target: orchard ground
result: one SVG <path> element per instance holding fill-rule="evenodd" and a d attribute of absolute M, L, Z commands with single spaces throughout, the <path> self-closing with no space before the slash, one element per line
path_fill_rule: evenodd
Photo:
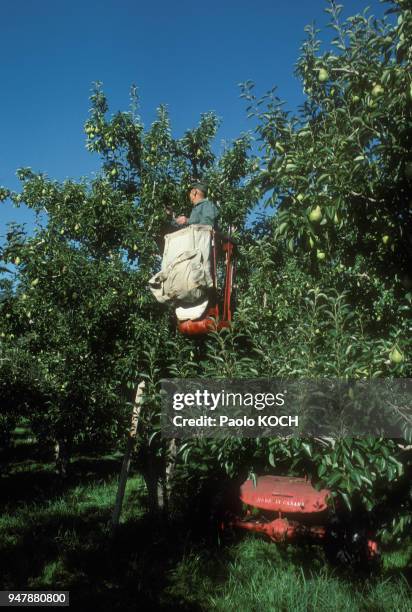
<path fill-rule="evenodd" d="M 204 534 L 183 523 L 166 524 L 149 516 L 146 489 L 142 478 L 133 468 L 127 486 L 121 524 L 116 539 L 111 540 L 109 528 L 121 462 L 121 454 L 97 456 L 77 454 L 73 457 L 69 479 L 62 481 L 54 474 L 54 463 L 40 456 L 36 442 L 29 430 L 21 426 L 14 431 L 12 444 L 1 480 L 2 513 L 0 517 L 0 564 L 2 569 L 1 589 L 59 589 L 71 591 L 71 608 L 97 607 L 101 610 L 131 609 L 188 610 L 328 610 L 356 611 L 361 610 L 411 610 L 412 540 L 405 541 L 398 547 L 383 551 L 383 566 L 379 572 L 366 579 L 353 573 L 340 574 L 326 563 L 321 547 L 277 546 L 259 537 L 238 535 L 223 545 L 206 538 Z"/>

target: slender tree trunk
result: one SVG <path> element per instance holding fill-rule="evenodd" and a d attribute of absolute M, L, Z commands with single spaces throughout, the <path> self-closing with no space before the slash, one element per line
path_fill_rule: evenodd
<path fill-rule="evenodd" d="M 159 492 L 160 470 L 155 456 L 149 450 L 145 468 L 143 474 L 148 493 L 149 511 L 150 513 L 155 514 L 159 512 L 162 500 L 159 501 Z"/>
<path fill-rule="evenodd" d="M 132 412 L 131 422 L 126 451 L 123 460 L 119 481 L 115 505 L 112 517 L 112 534 L 113 536 L 119 523 L 127 480 L 130 468 L 131 458 L 132 452 L 135 446 L 138 422 L 141 410 L 143 391 L 146 383 L 142 381 L 137 388 L 135 399 Z"/>
<path fill-rule="evenodd" d="M 71 443 L 66 439 L 62 439 L 64 438 L 55 441 L 54 450 L 55 467 L 55 471 L 62 479 L 67 478 L 70 459 L 70 451 Z"/>
<path fill-rule="evenodd" d="M 166 504 L 168 510 L 170 507 L 170 502 L 171 498 L 172 490 L 173 479 L 176 461 L 177 449 L 176 440 L 172 439 L 169 444 L 167 458 L 165 473 L 165 481 L 164 485 Z"/>
<path fill-rule="evenodd" d="M 158 457 L 149 450 L 146 463 L 146 467 L 144 471 L 144 477 L 147 487 L 149 502 L 149 511 L 167 518 L 168 513 L 170 506 L 170 501 L 172 489 L 172 484 L 176 460 L 177 448 L 175 438 L 170 441 L 166 454 L 166 461 Z"/>

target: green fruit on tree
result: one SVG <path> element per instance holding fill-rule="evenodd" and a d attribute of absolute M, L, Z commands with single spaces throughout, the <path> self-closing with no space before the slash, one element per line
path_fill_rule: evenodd
<path fill-rule="evenodd" d="M 35 278 L 31 283 L 31 286 L 34 287 L 39 283 L 39 278 Z"/>
<path fill-rule="evenodd" d="M 20 257 L 17 256 L 14 261 L 14 263 L 16 266 L 20 264 L 21 260 L 20 261 Z"/>
<path fill-rule="evenodd" d="M 404 359 L 402 352 L 400 352 L 396 346 L 390 351 L 389 355 L 390 361 L 395 364 L 397 364 L 401 363 Z"/>
<path fill-rule="evenodd" d="M 321 261 L 325 259 L 326 255 L 324 252 L 318 249 L 317 252 L 317 259 Z"/>
<path fill-rule="evenodd" d="M 377 97 L 383 93 L 384 92 L 384 88 L 380 84 L 376 84 L 373 88 L 371 93 L 373 97 Z"/>
<path fill-rule="evenodd" d="M 353 95 L 352 98 L 351 98 L 354 103 L 358 102 L 360 99 L 361 98 L 357 95 Z"/>
<path fill-rule="evenodd" d="M 382 241 L 384 245 L 385 245 L 389 242 L 390 238 L 388 235 L 384 235 L 383 237 L 382 235 Z"/>
<path fill-rule="evenodd" d="M 318 78 L 319 82 L 324 82 L 328 80 L 329 79 L 329 75 L 328 71 L 324 68 L 321 68 L 319 71 Z"/>
<path fill-rule="evenodd" d="M 302 202 L 304 198 L 304 195 L 302 193 L 298 193 L 296 197 L 297 201 Z"/>
<path fill-rule="evenodd" d="M 309 216 L 309 220 L 312 222 L 318 222 L 321 220 L 322 216 L 321 208 L 318 204 L 315 208 L 310 211 Z"/>
<path fill-rule="evenodd" d="M 117 175 L 117 170 L 116 168 L 112 168 L 110 172 L 110 175 L 114 177 L 115 176 Z"/>

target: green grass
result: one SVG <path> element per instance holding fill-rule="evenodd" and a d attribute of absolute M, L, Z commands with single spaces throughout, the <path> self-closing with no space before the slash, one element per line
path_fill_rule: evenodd
<path fill-rule="evenodd" d="M 54 475 L 53 466 L 19 456 L 19 460 L 9 465 L 9 473 L 0 479 L 0 494 L 4 502 L 0 522 L 0 588 L 5 589 L 63 589 L 71 591 L 72 608 L 108 610 L 208 610 L 245 612 L 288 611 L 409 611 L 412 607 L 411 592 L 405 577 L 412 568 L 412 542 L 385 555 L 382 573 L 368 578 L 339 574 L 326 564 L 320 546 L 278 546 L 255 536 L 237 537 L 222 546 L 194 533 L 186 523 L 167 524 L 148 516 L 146 491 L 142 478 L 135 472 L 128 481 L 121 524 L 115 540 L 111 541 L 109 527 L 120 467 L 119 457 L 78 457 L 73 461 L 71 478 L 62 483 Z"/>
<path fill-rule="evenodd" d="M 204 573 L 208 574 L 208 561 L 195 554 L 183 560 L 172 574 L 173 586 L 169 587 L 170 592 L 184 599 L 189 592 L 197 594 L 192 601 L 202 600 L 206 609 L 226 612 L 280 610 L 299 612 L 310 610 L 336 610 L 347 612 L 377 610 L 411 610 L 410 592 L 406 581 L 392 579 L 363 581 L 358 583 L 338 576 L 326 566 L 317 567 L 316 558 L 313 570 L 308 572 L 304 570 L 300 564 L 288 557 L 288 554 L 267 542 L 250 537 L 239 544 L 232 547 L 229 553 L 230 558 L 225 565 L 225 578 L 219 583 L 219 577 L 215 575 L 205 577 Z M 198 586 L 203 585 L 199 593 Z"/>
<path fill-rule="evenodd" d="M 412 568 L 412 540 L 408 540 L 407 542 L 404 542 L 401 549 L 388 552 L 384 555 L 383 560 L 384 568 L 387 570 L 397 570 L 407 568 Z"/>

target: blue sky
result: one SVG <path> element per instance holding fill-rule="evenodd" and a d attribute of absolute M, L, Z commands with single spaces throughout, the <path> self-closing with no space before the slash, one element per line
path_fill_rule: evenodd
<path fill-rule="evenodd" d="M 178 136 L 194 125 L 202 112 L 214 110 L 222 119 L 216 147 L 222 139 L 230 140 L 251 127 L 246 118 L 245 104 L 239 97 L 238 83 L 250 79 L 256 83 L 257 92 L 263 93 L 274 85 L 278 85 L 278 94 L 292 110 L 302 101 L 302 90 L 292 71 L 304 37 L 304 26 L 313 22 L 320 28 L 324 29 L 330 17 L 324 11 L 326 0 L 294 0 L 287 2 L 272 0 L 211 0 L 202 3 L 188 0 L 141 2 L 137 0 L 23 0 L 2 0 L 0 10 L 2 29 L 0 44 L 2 93 L 0 100 L 0 185 L 15 189 L 20 188 L 15 174 L 17 167 L 28 166 L 58 180 L 90 175 L 99 169 L 99 158 L 86 151 L 83 125 L 88 115 L 90 87 L 93 81 L 102 80 L 112 112 L 128 109 L 130 84 L 138 85 L 141 101 L 140 113 L 145 124 L 149 125 L 159 104 L 166 103 L 170 112 L 174 134 Z M 23 207 L 15 209 L 8 203 L 0 204 L 0 242 L 8 221 L 24 222 L 32 230 L 32 215 Z M 344 17 L 363 11 L 368 5 L 372 14 L 381 16 L 388 5 L 383 5 L 377 0 L 342 0 Z"/>

